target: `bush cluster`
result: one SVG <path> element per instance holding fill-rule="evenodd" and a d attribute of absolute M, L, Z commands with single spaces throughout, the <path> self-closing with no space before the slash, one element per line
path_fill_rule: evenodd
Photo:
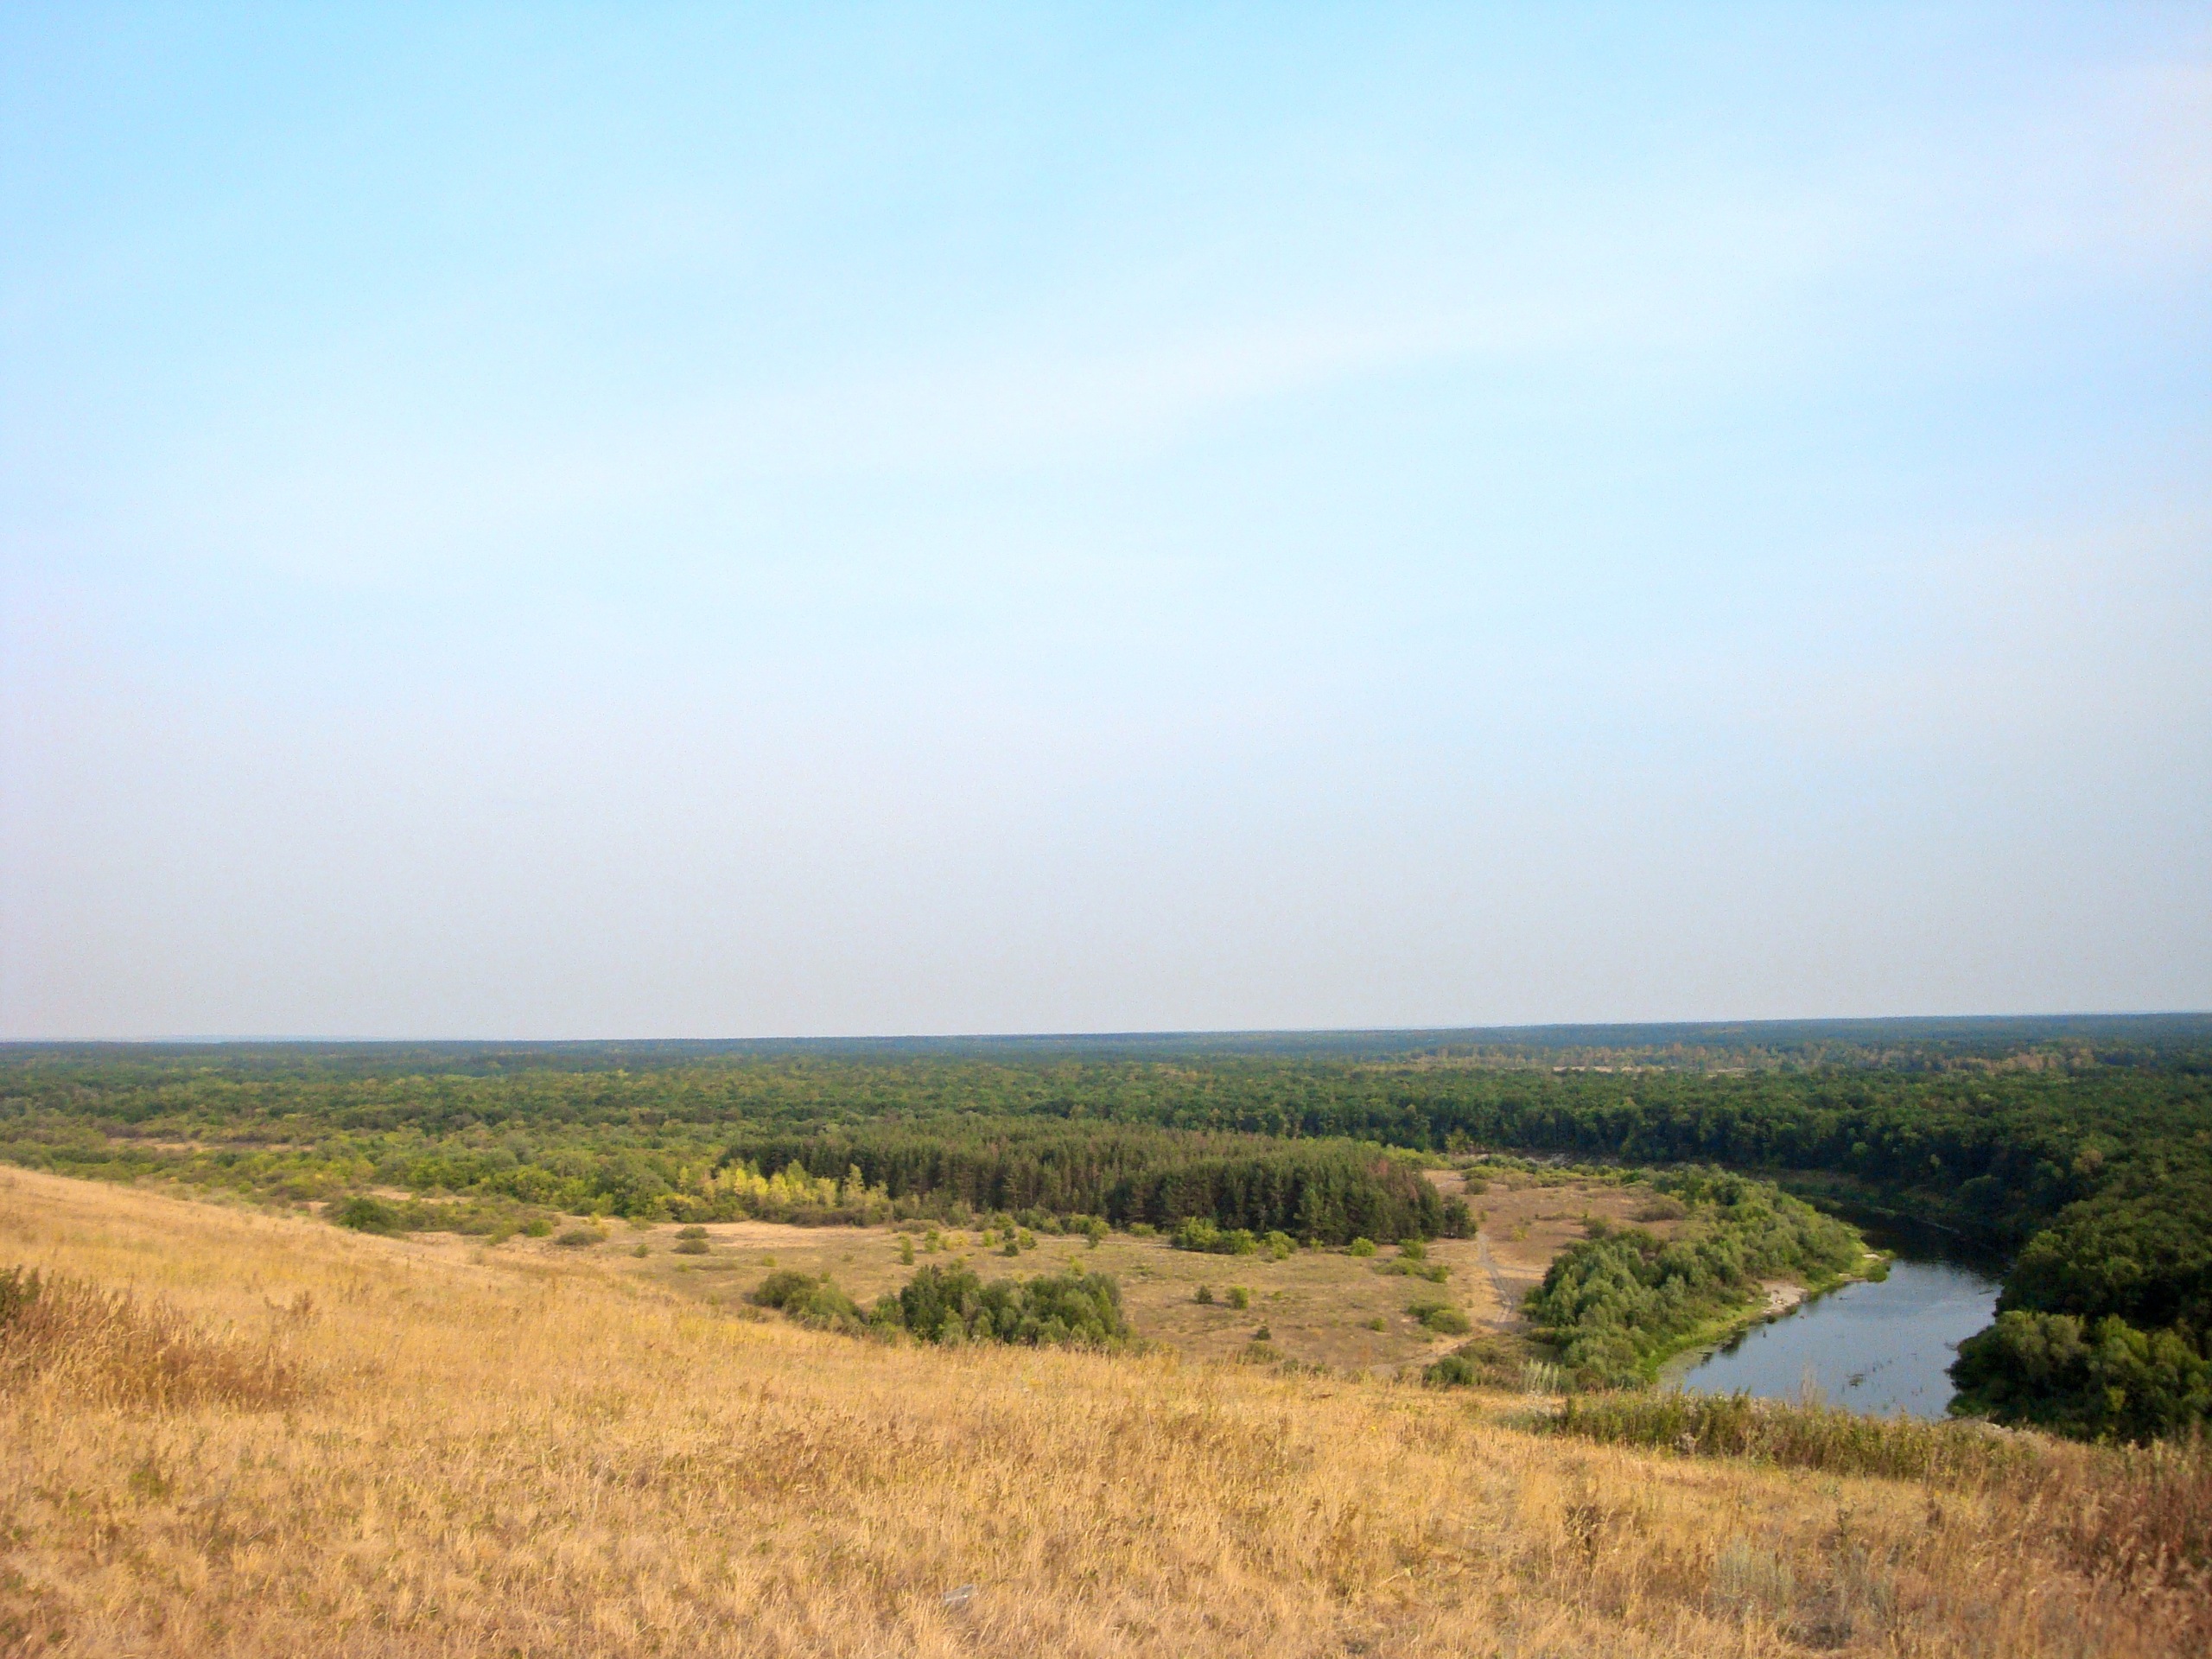
<path fill-rule="evenodd" d="M 1296 1249 L 1295 1241 L 1278 1229 L 1259 1237 L 1245 1228 L 1223 1230 L 1205 1217 L 1185 1218 L 1177 1228 L 1170 1239 L 1173 1248 L 1182 1250 L 1236 1255 L 1263 1254 L 1276 1261 L 1286 1259 Z"/>
<path fill-rule="evenodd" d="M 1438 1300 L 1418 1300 L 1408 1305 L 1407 1313 L 1427 1329 L 1440 1335 L 1465 1335 L 1471 1328 L 1471 1323 L 1465 1313 L 1453 1304 Z"/>
<path fill-rule="evenodd" d="M 750 1294 L 749 1300 L 816 1328 L 906 1335 L 933 1344 L 979 1341 L 1035 1345 L 1075 1344 L 1110 1349 L 1128 1344 L 1134 1336 L 1122 1309 L 1119 1283 L 1109 1274 L 1068 1271 L 1025 1280 L 986 1281 L 965 1266 L 930 1264 L 920 1268 L 899 1291 L 886 1294 L 866 1313 L 826 1274 L 819 1278 L 787 1269 L 770 1274 Z"/>
<path fill-rule="evenodd" d="M 1427 1261 L 1426 1243 L 1417 1238 L 1403 1241 L 1397 1256 L 1377 1263 L 1373 1270 L 1380 1274 L 1416 1277 L 1440 1285 L 1449 1277 L 1450 1269 L 1445 1263 Z"/>
<path fill-rule="evenodd" d="M 1529 1357 L 1525 1347 L 1509 1338 L 1489 1332 L 1462 1344 L 1451 1353 L 1425 1367 L 1421 1376 L 1427 1387 L 1474 1387 L 1500 1389 L 1518 1388 L 1523 1383 Z"/>

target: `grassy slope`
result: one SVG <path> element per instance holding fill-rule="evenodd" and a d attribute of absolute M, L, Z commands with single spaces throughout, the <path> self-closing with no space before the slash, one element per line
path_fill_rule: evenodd
<path fill-rule="evenodd" d="M 1991 1496 L 1681 1459 L 1535 1436 L 1510 1427 L 1497 1401 L 1155 1358 L 881 1347 L 719 1314 L 596 1262 L 467 1255 L 102 1185 L 0 1171 L 0 1257 L 157 1296 L 245 1334 L 276 1332 L 320 1387 L 282 1411 L 96 1409 L 48 1379 L 0 1396 L 0 1651 L 174 1654 L 1770 1654 L 1818 1646 L 1934 1655 L 2187 1652 L 2202 1599 L 2133 1589 L 2062 1550 L 2042 1518 Z"/>

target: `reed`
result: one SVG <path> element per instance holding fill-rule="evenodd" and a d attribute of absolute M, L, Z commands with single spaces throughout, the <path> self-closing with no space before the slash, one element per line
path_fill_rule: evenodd
<path fill-rule="evenodd" d="M 1554 1432 L 1582 1439 L 1709 1457 L 1751 1458 L 1791 1468 L 1922 1481 L 1946 1486 L 1980 1485 L 2033 1474 L 2045 1463 L 2044 1441 L 1969 1421 L 1936 1422 L 1904 1416 L 1878 1417 L 1817 1404 L 1790 1404 L 1738 1393 L 1724 1395 L 1669 1391 L 1569 1395 L 1545 1425 Z"/>

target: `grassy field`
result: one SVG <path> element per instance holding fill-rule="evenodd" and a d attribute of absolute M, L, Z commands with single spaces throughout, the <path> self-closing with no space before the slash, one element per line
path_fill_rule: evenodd
<path fill-rule="evenodd" d="M 1262 1332 L 1282 1358 L 1339 1370 L 1391 1371 L 1448 1351 L 1456 1338 L 1433 1334 L 1406 1310 L 1417 1302 L 1446 1301 L 1485 1324 L 1503 1317 L 1472 1241 L 1434 1241 L 1427 1259 L 1450 1270 L 1443 1283 L 1382 1271 L 1396 1254 L 1387 1248 L 1370 1259 L 1329 1250 L 1299 1250 L 1279 1261 L 1263 1255 L 1228 1256 L 1175 1250 L 1164 1237 L 1110 1234 L 1092 1249 L 1080 1237 L 1042 1236 L 1013 1259 L 982 1243 L 980 1230 L 943 1230 L 940 1251 L 931 1252 L 926 1236 L 880 1227 L 810 1227 L 746 1222 L 708 1225 L 705 1255 L 681 1255 L 677 1226 L 606 1227 L 604 1242 L 581 1249 L 517 1236 L 487 1253 L 480 1243 L 449 1236 L 426 1236 L 426 1246 L 454 1259 L 586 1260 L 606 1274 L 641 1281 L 722 1309 L 740 1307 L 745 1293 L 774 1268 L 829 1275 L 864 1306 L 902 1284 L 922 1263 L 962 1262 L 988 1279 L 1071 1268 L 1111 1274 L 1122 1283 L 1125 1309 L 1139 1336 L 1197 1359 L 1234 1358 Z M 915 1252 L 914 1266 L 902 1260 L 902 1243 Z M 1236 1290 L 1245 1293 L 1245 1308 L 1231 1305 Z M 1196 1300 L 1200 1287 L 1212 1293 L 1210 1303 Z"/>
<path fill-rule="evenodd" d="M 2160 1544 L 2101 1554 L 2094 1516 L 2120 1509 L 2117 1466 L 2062 1447 L 2034 1490 L 1860 1478 L 1531 1433 L 1529 1401 L 1192 1359 L 1168 1349 L 1135 1357 L 979 1347 L 944 1351 L 816 1334 L 709 1300 L 752 1265 L 712 1273 L 620 1226 L 588 1249 L 365 1237 L 300 1219 L 27 1173 L 0 1171 L 0 1260 L 132 1298 L 79 1297 L 100 1317 L 0 1363 L 0 1651 L 86 1655 L 1764 1655 L 1811 1651 L 2028 1656 L 2201 1653 L 2212 1630 L 2201 1565 Z M 1213 1318 L 1167 1281 L 1170 1271 L 1296 1293 L 1301 1270 L 1406 1291 L 1355 1258 L 1183 1258 L 1143 1241 L 1053 1243 L 1022 1257 L 1024 1274 L 1068 1251 L 1125 1273 L 1147 1319 Z M 861 1291 L 903 1273 L 888 1234 L 815 1239 Z M 1299 1329 L 1291 1297 L 1233 1316 Z M 721 1246 L 785 1258 L 785 1230 Z"/>

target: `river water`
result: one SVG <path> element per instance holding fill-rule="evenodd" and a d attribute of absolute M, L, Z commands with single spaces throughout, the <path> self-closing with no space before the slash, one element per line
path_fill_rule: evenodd
<path fill-rule="evenodd" d="M 1872 1414 L 1942 1418 L 1955 1391 L 1946 1373 L 1960 1341 L 1990 1323 L 2000 1285 L 1997 1263 L 1945 1246 L 1936 1238 L 1866 1227 L 1870 1243 L 1898 1252 L 1885 1281 L 1852 1283 L 1746 1332 L 1715 1350 L 1682 1357 L 1668 1366 L 1662 1380 L 1713 1394 L 1743 1390 L 1759 1396 L 1797 1400 L 1809 1377 L 1829 1403 Z"/>

